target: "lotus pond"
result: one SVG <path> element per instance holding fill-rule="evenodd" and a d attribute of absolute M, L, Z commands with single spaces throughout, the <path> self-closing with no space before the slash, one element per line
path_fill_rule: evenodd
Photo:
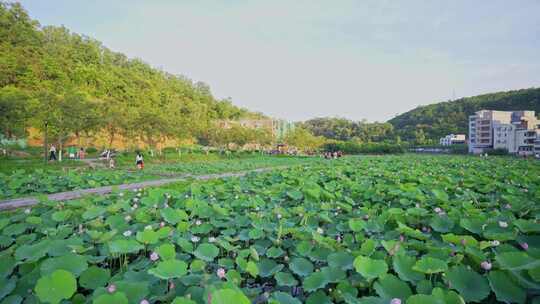
<path fill-rule="evenodd" d="M 135 182 L 146 180 L 163 178 L 164 176 L 179 176 L 189 174 L 195 175 L 243 171 L 266 167 L 286 166 L 309 162 L 320 161 L 316 158 L 282 157 L 260 156 L 230 160 L 226 159 L 209 162 L 181 162 L 170 164 L 150 164 L 144 171 L 130 171 L 123 168 L 116 170 L 102 169 L 72 168 L 64 171 L 58 170 L 37 169 L 15 170 L 9 173 L 0 173 L 0 199 L 12 198 L 31 195 L 57 193 L 58 192 Z"/>
<path fill-rule="evenodd" d="M 316 163 L 237 178 L 175 185 L 70 201 L 63 204 L 45 202 L 33 208 L 0 213 L 0 303 L 169 303 L 182 304 L 205 303 L 314 303 L 409 304 L 500 303 L 540 303 L 540 165 L 536 162 L 498 158 L 482 159 L 467 157 L 397 156 L 349 158 Z"/>

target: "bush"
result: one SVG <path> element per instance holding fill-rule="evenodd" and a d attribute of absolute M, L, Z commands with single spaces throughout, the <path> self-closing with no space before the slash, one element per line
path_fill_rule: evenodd
<path fill-rule="evenodd" d="M 326 143 L 323 147 L 324 151 L 332 152 L 337 151 L 341 151 L 347 154 L 397 154 L 405 152 L 405 147 L 399 144 L 395 143 L 360 143 L 349 141 L 345 142 L 341 141 L 336 141 L 334 142 Z"/>
<path fill-rule="evenodd" d="M 489 155 L 493 155 L 500 156 L 509 155 L 508 151 L 505 149 L 497 148 L 499 149 L 488 149 L 483 152 L 487 153 Z"/>
<path fill-rule="evenodd" d="M 86 148 L 86 153 L 96 153 L 98 150 L 94 147 L 90 147 Z"/>
<path fill-rule="evenodd" d="M 162 153 L 177 153 L 177 148 L 173 147 L 166 147 L 162 149 Z"/>

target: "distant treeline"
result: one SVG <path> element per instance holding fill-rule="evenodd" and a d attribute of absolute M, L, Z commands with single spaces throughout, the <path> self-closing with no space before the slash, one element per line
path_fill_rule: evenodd
<path fill-rule="evenodd" d="M 468 117 L 475 112 L 483 109 L 494 110 L 512 111 L 517 110 L 529 110 L 536 111 L 536 115 L 540 115 L 540 87 L 520 90 L 487 94 L 471 97 L 463 98 L 453 101 L 443 102 L 419 107 L 398 116 L 388 121 L 392 124 L 395 131 L 395 135 L 406 141 L 424 143 L 436 141 L 440 138 L 450 134 L 468 134 Z"/>

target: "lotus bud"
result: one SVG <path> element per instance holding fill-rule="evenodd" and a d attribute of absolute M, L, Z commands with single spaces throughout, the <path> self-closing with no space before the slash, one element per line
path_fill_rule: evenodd
<path fill-rule="evenodd" d="M 160 222 L 160 226 L 161 228 L 165 227 L 165 222 L 161 221 L 163 222 Z"/>
<path fill-rule="evenodd" d="M 140 304 L 149 304 L 149 301 L 145 299 L 144 299 L 140 301 Z"/>
<path fill-rule="evenodd" d="M 282 217 L 282 215 L 278 213 L 277 216 L 278 219 L 281 219 Z"/>
<path fill-rule="evenodd" d="M 131 230 L 127 230 L 122 234 L 126 237 L 128 237 L 132 235 L 132 231 Z"/>
<path fill-rule="evenodd" d="M 520 245 L 524 250 L 528 250 L 529 246 L 528 243 L 524 242 L 522 243 L 520 243 Z"/>
<path fill-rule="evenodd" d="M 31 213 L 31 209 L 29 208 L 28 208 L 24 210 L 25 215 L 26 214 L 30 214 Z"/>
<path fill-rule="evenodd" d="M 495 240 L 491 242 L 491 245 L 494 246 L 499 246 L 500 244 L 501 243 L 497 240 Z"/>
<path fill-rule="evenodd" d="M 151 256 L 150 254 L 150 259 L 151 261 L 155 261 L 159 259 L 159 255 L 155 252 L 152 252 Z"/>
<path fill-rule="evenodd" d="M 508 227 L 508 223 L 504 221 L 499 221 L 499 226 L 502 228 L 506 228 Z"/>
<path fill-rule="evenodd" d="M 398 298 L 393 298 L 390 302 L 390 304 L 400 304 L 402 303 L 400 299 Z"/>
<path fill-rule="evenodd" d="M 114 293 L 116 290 L 116 285 L 112 284 L 111 284 L 107 287 L 107 291 L 110 293 Z"/>
<path fill-rule="evenodd" d="M 322 234 L 324 233 L 324 230 L 322 228 L 318 227 L 317 229 L 317 233 Z"/>
<path fill-rule="evenodd" d="M 226 272 L 224 268 L 219 268 L 216 273 L 219 278 L 221 279 L 225 278 L 226 274 Z"/>
<path fill-rule="evenodd" d="M 483 261 L 481 264 L 481 268 L 487 271 L 491 270 L 492 266 L 492 264 L 491 263 L 487 261 Z"/>
<path fill-rule="evenodd" d="M 196 220 L 195 224 L 198 226 L 202 224 L 203 223 L 199 220 Z"/>

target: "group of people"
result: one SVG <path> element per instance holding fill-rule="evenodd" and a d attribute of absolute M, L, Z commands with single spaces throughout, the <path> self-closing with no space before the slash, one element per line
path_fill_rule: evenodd
<path fill-rule="evenodd" d="M 81 147 L 78 151 L 75 147 L 69 147 L 68 150 L 68 157 L 71 159 L 83 159 L 86 157 L 86 153 L 84 149 L 84 148 Z M 49 161 L 55 161 L 58 159 L 57 156 L 57 149 L 55 145 L 53 143 L 49 149 Z"/>
<path fill-rule="evenodd" d="M 343 155 L 342 151 L 335 151 L 333 152 L 324 152 L 322 156 L 323 157 L 326 159 L 334 159 L 341 158 Z"/>

